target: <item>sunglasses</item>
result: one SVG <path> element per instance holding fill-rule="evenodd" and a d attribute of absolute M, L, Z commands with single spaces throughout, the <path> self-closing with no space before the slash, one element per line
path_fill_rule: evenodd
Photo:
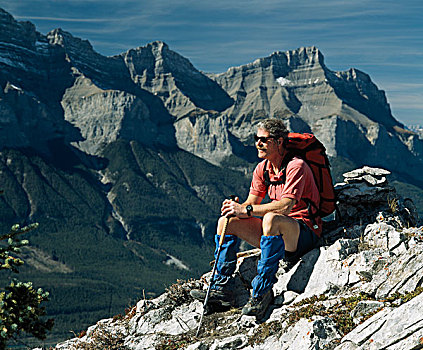
<path fill-rule="evenodd" d="M 267 143 L 269 139 L 274 139 L 274 137 L 272 136 L 264 137 L 266 136 L 260 136 L 254 135 L 254 138 L 255 142 L 261 141 L 263 143 Z"/>

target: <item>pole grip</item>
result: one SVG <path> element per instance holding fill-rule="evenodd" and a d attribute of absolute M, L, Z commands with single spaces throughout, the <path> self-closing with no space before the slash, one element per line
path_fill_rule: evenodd
<path fill-rule="evenodd" d="M 225 217 L 225 220 L 223 229 L 220 236 L 219 245 L 220 247 L 223 244 L 227 228 L 229 220 L 229 218 L 227 217 Z"/>
<path fill-rule="evenodd" d="M 227 228 L 229 221 L 229 217 L 226 217 L 225 220 L 224 226 L 220 236 L 219 245 L 220 247 L 223 244 Z M 235 201 L 236 197 L 235 195 L 231 195 L 229 196 L 232 201 Z"/>

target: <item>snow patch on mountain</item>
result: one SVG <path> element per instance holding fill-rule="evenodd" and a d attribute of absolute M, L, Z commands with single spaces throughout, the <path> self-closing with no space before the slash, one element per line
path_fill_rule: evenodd
<path fill-rule="evenodd" d="M 288 86 L 292 84 L 292 80 L 291 82 L 290 80 L 283 77 L 280 77 L 275 80 L 283 87 Z"/>

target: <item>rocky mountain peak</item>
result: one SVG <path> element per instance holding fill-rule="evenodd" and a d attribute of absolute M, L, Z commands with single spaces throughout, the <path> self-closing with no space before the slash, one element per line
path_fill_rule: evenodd
<path fill-rule="evenodd" d="M 60 28 L 58 28 L 49 32 L 47 35 L 48 42 L 52 45 L 56 45 L 60 46 L 64 48 L 66 52 L 75 53 L 82 54 L 80 53 L 87 54 L 92 54 L 95 52 L 92 46 L 88 40 L 85 40 L 75 37 L 70 33 L 65 31 Z"/>
<path fill-rule="evenodd" d="M 77 76 L 82 75 L 92 80 L 95 84 L 103 89 L 115 89 L 124 90 L 123 86 L 127 87 L 130 79 L 126 68 L 121 57 L 117 56 L 109 57 L 104 56 L 96 52 L 90 42 L 87 40 L 75 37 L 70 33 L 59 28 L 51 31 L 46 36 L 49 44 L 53 47 L 64 52 L 66 61 L 72 66 L 73 74 Z"/>
<path fill-rule="evenodd" d="M 168 45 L 162 41 L 155 41 L 143 46 L 129 50 L 122 55 L 129 66 L 137 72 L 141 69 L 146 69 L 148 72 L 156 74 L 173 74 L 182 73 L 187 74 L 190 76 L 199 74 L 199 72 L 192 64 L 189 60 L 174 51 L 170 50 Z"/>
<path fill-rule="evenodd" d="M 404 127 L 392 115 L 391 110 L 384 91 L 379 89 L 372 81 L 369 75 L 355 68 L 352 68 L 346 71 L 334 72 L 330 72 L 329 77 L 333 77 L 333 73 L 338 79 L 330 81 L 334 84 L 336 94 L 344 101 L 373 121 L 382 124 L 390 131 L 395 127 Z"/>
<path fill-rule="evenodd" d="M 360 164 L 363 160 L 356 155 L 363 155 L 363 149 L 366 148 L 367 163 L 380 164 L 380 152 L 386 152 L 390 145 L 397 150 L 394 154 L 402 154 L 402 159 L 409 158 L 408 164 L 414 163 L 413 157 L 404 156 L 409 151 L 401 152 L 397 151 L 406 147 L 413 152 L 419 148 L 409 142 L 405 145 L 397 131 L 403 127 L 393 116 L 384 91 L 379 89 L 367 74 L 354 68 L 344 71 L 332 71 L 325 66 L 323 55 L 317 47 L 310 46 L 284 52 L 278 51 L 266 57 L 260 58 L 249 64 L 231 68 L 227 72 L 210 76 L 225 90 L 234 101 L 233 105 L 222 113 L 227 117 L 230 132 L 246 145 L 253 146 L 252 134 L 256 131 L 250 126 L 269 116 L 284 119 L 291 131 L 298 132 L 312 132 L 324 143 L 329 155 L 335 157 L 340 156 L 355 160 Z M 396 166 L 387 159 L 384 164 L 393 170 Z M 389 142 L 380 143 L 382 139 Z M 359 149 L 354 147 L 360 143 Z M 359 137 L 362 141 L 357 143 Z"/>
<path fill-rule="evenodd" d="M 153 41 L 155 42 L 148 43 L 146 46 L 146 48 L 151 50 L 153 54 L 157 57 L 161 57 L 169 51 L 169 47 L 165 42 L 161 41 Z"/>
<path fill-rule="evenodd" d="M 169 49 L 169 47 L 165 42 L 159 41 L 155 41 L 144 46 L 129 50 L 125 53 L 121 55 L 134 75 L 145 73 L 150 76 L 145 78 L 148 80 L 154 79 L 154 77 L 158 75 L 171 74 L 178 77 L 183 74 L 193 79 L 202 75 L 191 63 L 190 61 L 177 53 Z"/>
<path fill-rule="evenodd" d="M 121 55 L 124 59 L 130 69 L 135 74 L 141 70 L 145 70 L 152 76 L 159 74 L 168 74 L 175 70 L 177 71 L 182 70 L 189 74 L 190 73 L 196 70 L 189 61 L 178 54 L 170 50 L 167 44 L 161 41 L 156 41 L 143 46 L 129 50 L 125 53 Z M 180 66 L 176 65 L 173 61 L 174 58 L 181 64 Z"/>
<path fill-rule="evenodd" d="M 0 42 L 12 44 L 32 49 L 35 47 L 36 40 L 39 33 L 36 32 L 35 27 L 32 23 L 27 21 L 21 22 L 16 21 L 12 15 L 0 8 Z"/>
<path fill-rule="evenodd" d="M 317 64 L 323 67 L 324 65 L 324 56 L 317 47 L 313 46 L 309 47 L 302 47 L 297 49 L 284 52 L 277 52 L 278 55 L 282 55 L 286 57 L 288 66 L 292 68 L 299 66 L 309 65 L 313 66 Z"/>
<path fill-rule="evenodd" d="M 258 68 L 267 69 L 271 66 L 275 74 L 286 74 L 289 69 L 295 69 L 301 66 L 310 66 L 319 65 L 324 67 L 324 56 L 316 46 L 312 46 L 310 47 L 302 47 L 295 50 L 283 51 L 276 51 L 266 57 L 256 59 L 256 60 L 248 64 L 236 67 L 229 68 L 227 72 L 215 75 L 217 77 L 235 74 L 238 70 L 245 71 L 253 70 Z"/>
<path fill-rule="evenodd" d="M 145 46 L 130 50 L 121 55 L 130 72 L 132 80 L 141 87 L 160 97 L 173 115 L 177 116 L 184 115 L 198 108 L 206 110 L 213 110 L 222 111 L 231 105 L 232 101 L 219 85 L 208 77 L 196 69 L 189 60 L 177 53 L 169 49 L 167 44 L 161 41 L 157 41 L 148 44 Z"/>

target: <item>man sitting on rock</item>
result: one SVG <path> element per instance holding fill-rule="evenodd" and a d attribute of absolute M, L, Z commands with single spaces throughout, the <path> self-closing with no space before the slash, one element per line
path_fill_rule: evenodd
<path fill-rule="evenodd" d="M 263 159 L 254 170 L 250 191 L 247 200 L 241 204 L 237 200 L 224 200 L 221 209 L 222 216 L 219 220 L 215 239 L 217 248 L 226 219 L 230 218 L 216 269 L 216 273 L 209 297 L 209 304 L 230 306 L 233 300 L 232 287 L 232 275 L 235 271 L 237 242 L 239 237 L 262 251 L 257 267 L 257 275 L 252 282 L 252 292 L 249 302 L 241 309 L 244 315 L 255 315 L 257 319 L 262 318 L 273 299 L 272 285 L 277 281 L 275 276 L 279 266 L 279 261 L 285 257 L 297 258 L 314 248 L 322 229 L 321 218 L 311 221 L 306 201 L 312 201 L 318 208 L 320 197 L 311 169 L 301 158 L 295 157 L 289 160 L 283 142 L 288 136 L 288 132 L 282 121 L 277 119 L 266 119 L 258 124 L 255 140 L 259 158 Z M 191 294 L 194 299 L 204 300 L 206 291 L 192 289 Z M 270 199 L 269 203 L 261 204 L 267 193 Z"/>

